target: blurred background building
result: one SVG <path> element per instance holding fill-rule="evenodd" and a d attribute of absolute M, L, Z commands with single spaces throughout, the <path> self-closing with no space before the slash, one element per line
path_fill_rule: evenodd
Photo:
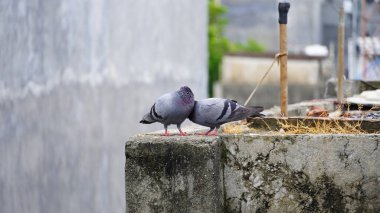
<path fill-rule="evenodd" d="M 380 37 L 380 1 L 374 0 L 290 0 L 291 8 L 289 12 L 288 33 L 288 48 L 290 52 L 297 53 L 303 52 L 304 48 L 309 45 L 318 44 L 323 45 L 328 47 L 331 43 L 335 44 L 337 40 L 337 29 L 339 21 L 339 10 L 343 5 L 346 16 L 346 37 L 360 36 L 363 33 L 369 36 Z M 259 0 L 220 0 L 221 4 L 227 7 L 227 11 L 226 15 L 229 23 L 225 26 L 225 36 L 233 41 L 243 42 L 249 39 L 254 39 L 265 46 L 266 51 L 278 51 L 279 44 L 278 29 L 278 25 L 273 23 L 278 23 L 277 5 L 273 1 Z"/>
<path fill-rule="evenodd" d="M 80 1 L 66 0 L 1 0 L 0 5 L 0 143 L 0 212 L 6 213 L 25 212 L 37 213 L 64 212 L 125 212 L 124 163 L 124 146 L 127 138 L 139 132 L 162 129 L 161 125 L 140 125 L 139 121 L 144 113 L 148 112 L 155 98 L 164 93 L 178 89 L 182 85 L 190 86 L 198 99 L 207 96 L 207 2 L 199 0 L 194 1 L 98 0 L 84 0 Z"/>
<path fill-rule="evenodd" d="M 289 103 L 296 103 L 304 100 L 328 97 L 326 90 L 328 79 L 336 78 L 337 35 L 339 20 L 339 9 L 343 6 L 345 13 L 345 38 L 346 42 L 345 55 L 345 75 L 347 79 L 365 81 L 380 80 L 380 0 L 290 0 L 291 6 L 288 17 L 289 89 Z M 228 22 L 224 27 L 225 37 L 232 42 L 242 43 L 252 39 L 263 46 L 264 53 L 241 52 L 227 51 L 223 58 L 220 69 L 220 78 L 214 85 L 214 95 L 224 97 L 233 98 L 240 102 L 244 102 L 272 62 L 275 54 L 279 51 L 278 5 L 272 1 L 258 0 L 222 0 L 217 1 L 226 8 L 225 16 Z M 268 106 L 279 105 L 279 68 L 275 66 L 254 97 L 251 104 Z M 348 91 L 347 95 L 353 95 L 354 91 Z"/>

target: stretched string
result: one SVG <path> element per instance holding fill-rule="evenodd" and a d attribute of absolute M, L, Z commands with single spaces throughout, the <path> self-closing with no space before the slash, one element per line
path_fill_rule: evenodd
<path fill-rule="evenodd" d="M 279 59 L 282 55 L 283 56 L 288 54 L 284 52 L 285 53 L 278 53 L 276 54 L 272 63 L 263 76 L 259 82 L 251 93 L 247 100 L 246 101 L 244 105 L 244 106 L 248 106 L 247 105 L 255 93 L 258 88 L 269 73 L 275 62 L 279 63 Z"/>

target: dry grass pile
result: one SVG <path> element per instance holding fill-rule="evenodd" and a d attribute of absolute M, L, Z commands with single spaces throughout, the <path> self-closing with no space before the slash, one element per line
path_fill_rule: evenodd
<path fill-rule="evenodd" d="M 364 128 L 368 128 L 368 122 L 365 126 L 363 120 L 322 118 L 312 119 L 309 118 L 305 119 L 300 118 L 298 119 L 281 119 L 283 118 L 274 119 L 270 120 L 264 119 L 255 121 L 262 124 L 254 126 L 247 124 L 247 122 L 236 122 L 230 123 L 223 125 L 221 129 L 223 133 L 228 134 L 237 134 L 250 133 L 267 134 L 265 133 L 274 134 L 369 134 L 369 132 Z M 370 133 L 375 134 L 380 134 L 380 131 L 375 131 L 374 132 L 372 128 Z M 265 122 L 268 121 L 269 123 Z"/>
<path fill-rule="evenodd" d="M 250 129 L 246 126 L 246 122 L 242 121 L 243 122 L 235 122 L 226 124 L 221 127 L 223 133 L 230 134 L 240 134 L 248 132 L 250 132 Z"/>
<path fill-rule="evenodd" d="M 285 134 L 367 134 L 367 131 L 362 130 L 361 125 L 361 121 L 348 121 L 340 120 L 340 121 L 332 119 L 322 120 L 307 121 L 300 120 L 295 123 L 291 123 L 285 120 L 278 120 L 279 125 L 282 130 L 283 128 Z"/>

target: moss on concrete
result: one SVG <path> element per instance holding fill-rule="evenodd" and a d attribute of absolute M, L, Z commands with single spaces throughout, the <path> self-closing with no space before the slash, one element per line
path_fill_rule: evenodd
<path fill-rule="evenodd" d="M 217 137 L 209 138 L 203 138 L 198 136 L 184 137 L 175 136 L 173 137 L 161 137 L 153 136 L 154 140 L 150 137 L 137 137 L 133 139 L 126 144 L 126 181 L 127 201 L 127 212 L 200 212 L 204 211 L 211 212 L 219 212 L 214 210 L 223 209 L 223 199 L 218 195 L 223 194 L 222 180 L 223 176 L 221 172 L 222 163 L 221 159 L 220 148 L 221 143 Z"/>
<path fill-rule="evenodd" d="M 335 180 L 335 176 L 339 174 L 339 169 L 349 169 L 353 164 L 357 164 L 361 161 L 366 161 L 370 164 L 379 159 L 379 153 L 369 158 L 361 156 L 360 149 L 353 160 L 354 153 L 349 153 L 349 143 L 360 143 L 371 146 L 376 150 L 379 136 L 360 137 L 342 136 L 331 138 L 326 136 L 329 141 L 324 137 L 294 136 L 286 136 L 270 136 L 257 137 L 255 142 L 248 147 L 245 140 L 236 140 L 236 136 L 232 137 L 228 136 L 223 139 L 225 143 L 225 170 L 229 172 L 225 177 L 226 193 L 228 194 L 226 200 L 226 212 L 337 212 L 348 211 L 371 212 L 380 209 L 379 196 L 373 196 L 380 192 L 380 186 L 371 189 L 363 190 L 363 181 L 371 182 L 375 185 L 379 183 L 377 177 L 363 169 L 351 170 L 352 174 L 358 172 L 362 178 L 355 181 L 348 181 L 342 185 Z M 306 147 L 300 148 L 298 143 L 311 143 L 315 143 L 311 150 L 317 145 L 321 150 L 315 150 L 322 158 L 318 160 L 323 164 L 339 164 L 335 171 L 335 175 L 329 170 L 321 166 L 314 166 L 314 169 L 323 170 L 314 173 L 306 168 L 314 162 L 307 162 L 299 169 L 295 169 L 291 162 L 287 162 L 287 156 L 298 157 L 300 162 L 304 160 L 304 155 L 311 155 Z M 329 157 L 323 159 L 324 146 L 330 146 L 340 151 L 330 152 L 337 156 L 332 159 L 341 159 L 344 152 L 343 157 L 347 162 L 333 161 L 329 162 Z M 287 151 L 298 149 L 299 156 L 294 156 Z M 238 187 L 228 182 L 237 183 L 242 183 L 243 187 Z M 372 168 L 379 174 L 379 168 Z M 372 197 L 366 195 L 366 190 Z M 236 191 L 230 195 L 229 191 Z M 363 142 L 357 139 L 366 139 Z"/>
<path fill-rule="evenodd" d="M 380 212 L 380 153 L 378 147 L 380 135 L 272 135 L 247 135 L 222 135 L 218 137 L 203 137 L 199 136 L 179 137 L 160 137 L 155 135 L 141 136 L 131 139 L 126 146 L 126 173 L 127 207 L 128 212 L 142 212 L 146 211 L 157 212 L 237 212 L 242 213 L 251 212 Z"/>

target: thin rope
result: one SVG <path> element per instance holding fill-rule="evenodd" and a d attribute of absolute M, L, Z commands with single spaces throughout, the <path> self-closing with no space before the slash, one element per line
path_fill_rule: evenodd
<path fill-rule="evenodd" d="M 288 54 L 284 52 L 285 53 L 278 53 L 276 54 L 272 63 L 259 82 L 251 93 L 247 100 L 246 101 L 244 105 L 244 106 L 248 106 L 247 105 L 255 93 L 258 88 L 269 73 L 271 70 L 271 69 L 276 61 L 277 61 L 278 65 L 279 63 L 279 59 L 282 55 L 283 56 Z"/>

